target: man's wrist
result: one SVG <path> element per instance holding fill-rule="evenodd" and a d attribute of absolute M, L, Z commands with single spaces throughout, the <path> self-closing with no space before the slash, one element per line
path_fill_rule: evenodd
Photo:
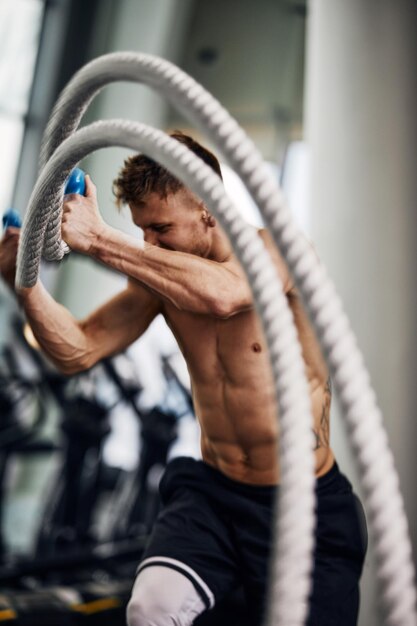
<path fill-rule="evenodd" d="M 97 259 L 97 260 L 101 260 L 101 256 L 103 252 L 111 243 L 112 237 L 112 233 L 113 229 L 106 224 L 103 224 L 102 228 L 97 233 L 90 247 L 89 255 Z"/>
<path fill-rule="evenodd" d="M 14 289 L 15 293 L 19 300 L 23 302 L 29 299 L 35 292 L 39 290 L 40 283 L 38 281 L 36 284 L 31 287 L 15 287 Z"/>
<path fill-rule="evenodd" d="M 41 287 L 41 283 L 38 281 L 34 286 L 30 287 L 16 287 L 15 285 L 14 291 L 16 299 L 19 304 L 23 309 L 32 308 L 38 301 L 39 294 Z"/>

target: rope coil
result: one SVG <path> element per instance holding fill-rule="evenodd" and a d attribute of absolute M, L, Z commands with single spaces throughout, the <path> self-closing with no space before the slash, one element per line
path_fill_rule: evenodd
<path fill-rule="evenodd" d="M 324 269 L 295 225 L 276 183 L 255 147 L 235 121 L 216 100 L 188 75 L 171 63 L 150 55 L 126 52 L 104 55 L 82 68 L 69 83 L 58 100 L 46 131 L 40 161 L 43 183 L 38 185 L 43 203 L 48 198 L 48 216 L 43 220 L 28 217 L 24 224 L 22 236 L 22 254 L 19 250 L 18 279 L 20 286 L 29 286 L 37 279 L 36 256 L 40 254 L 40 248 L 29 248 L 36 239 L 48 259 L 62 258 L 63 252 L 59 237 L 61 216 L 62 186 L 66 175 L 57 174 L 53 193 L 47 194 L 48 183 L 43 168 L 62 141 L 74 132 L 91 100 L 107 84 L 116 80 L 143 82 L 156 89 L 208 134 L 214 144 L 240 176 L 257 204 L 277 246 L 285 259 L 301 294 L 328 363 L 346 420 L 347 432 L 357 465 L 375 548 L 379 589 L 385 623 L 389 626 L 417 626 L 415 577 L 406 517 L 393 460 L 382 423 L 382 417 L 369 382 L 369 377 L 341 303 Z M 268 624 L 292 625 L 304 623 L 306 599 L 308 595 L 310 565 L 304 567 L 305 577 L 299 578 L 299 569 L 287 555 L 298 555 L 296 543 L 303 544 L 303 536 L 293 533 L 299 495 L 294 486 L 303 483 L 298 474 L 310 472 L 302 463 L 298 468 L 286 461 L 290 454 L 301 460 L 301 456 L 294 452 L 299 444 L 298 424 L 288 424 L 292 436 L 285 433 L 287 415 L 284 410 L 280 415 L 282 430 L 280 445 L 281 474 L 280 497 L 286 503 L 287 511 L 279 507 L 276 524 L 280 539 L 274 550 L 270 599 L 267 620 Z M 271 360 L 280 353 L 280 343 L 275 336 L 267 339 L 271 342 Z M 37 214 L 42 204 L 38 198 L 29 204 Z M 364 435 L 364 428 L 372 433 L 373 443 L 367 450 L 368 440 Z M 311 434 L 304 429 L 306 440 L 299 446 L 305 450 Z M 249 276 L 249 268 L 236 247 L 237 254 Z M 36 235 L 32 241 L 28 234 L 28 230 L 33 228 Z M 307 412 L 296 419 L 305 424 Z M 386 523 L 385 507 L 389 507 L 389 524 Z M 289 407 L 297 398 L 289 393 Z M 399 570 L 402 575 L 402 585 L 397 584 Z M 279 405 L 283 404 L 277 384 Z M 83 134 L 79 142 L 87 141 Z M 308 560 L 306 548 L 302 554 Z M 290 590 L 289 579 L 295 588 Z M 231 238 L 233 233 L 225 228 Z"/>

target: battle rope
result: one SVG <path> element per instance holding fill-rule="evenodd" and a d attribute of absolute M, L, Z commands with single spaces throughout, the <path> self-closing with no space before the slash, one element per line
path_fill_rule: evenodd
<path fill-rule="evenodd" d="M 406 519 L 396 471 L 367 371 L 339 299 L 322 266 L 295 225 L 272 175 L 264 165 L 258 151 L 223 107 L 194 80 L 171 63 L 150 55 L 134 53 L 114 53 L 99 58 L 82 68 L 69 83 L 58 100 L 46 132 L 41 159 L 41 167 L 63 139 L 76 129 L 85 110 L 97 92 L 105 85 L 116 80 L 124 80 L 147 83 L 160 91 L 178 108 L 208 133 L 212 141 L 226 157 L 248 187 L 293 275 L 317 333 L 330 368 L 346 421 L 348 435 L 356 459 L 377 560 L 377 575 L 385 622 L 389 625 L 417 624 L 414 572 Z M 303 605 L 307 585 L 303 582 L 300 594 L 288 590 L 295 580 L 281 566 L 282 552 L 291 553 L 291 543 L 301 542 L 303 537 L 293 534 L 291 517 L 296 509 L 292 502 L 299 494 L 291 495 L 296 471 L 284 458 L 293 454 L 293 449 L 281 445 L 281 460 L 282 477 L 278 521 L 280 540 L 276 548 L 272 576 L 272 589 L 268 623 L 289 624 L 279 605 L 285 598 L 298 597 L 297 605 Z M 59 239 L 61 194 L 60 188 L 52 205 L 45 247 L 48 258 L 59 258 L 63 253 Z M 21 269 L 19 274 L 24 284 L 25 270 Z M 297 615 L 305 614 L 298 609 Z"/>

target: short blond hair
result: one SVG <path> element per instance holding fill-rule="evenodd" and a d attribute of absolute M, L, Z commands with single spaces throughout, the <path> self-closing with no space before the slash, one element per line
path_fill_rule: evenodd
<path fill-rule="evenodd" d="M 183 183 L 160 164 L 143 154 L 136 154 L 126 159 L 118 176 L 113 182 L 113 191 L 118 207 L 131 204 L 140 205 L 150 193 L 156 193 L 164 199 L 169 195 L 185 188 Z M 189 148 L 218 174 L 222 178 L 219 161 L 215 155 L 191 137 L 179 131 L 175 131 L 169 135 Z"/>

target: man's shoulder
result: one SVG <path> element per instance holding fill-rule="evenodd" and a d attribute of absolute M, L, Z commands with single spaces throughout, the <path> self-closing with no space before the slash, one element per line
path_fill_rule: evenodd
<path fill-rule="evenodd" d="M 257 228 L 258 235 L 260 236 L 276 267 L 283 283 L 285 293 L 288 295 L 295 293 L 295 286 L 285 261 L 281 253 L 277 247 L 271 233 L 265 228 Z"/>

